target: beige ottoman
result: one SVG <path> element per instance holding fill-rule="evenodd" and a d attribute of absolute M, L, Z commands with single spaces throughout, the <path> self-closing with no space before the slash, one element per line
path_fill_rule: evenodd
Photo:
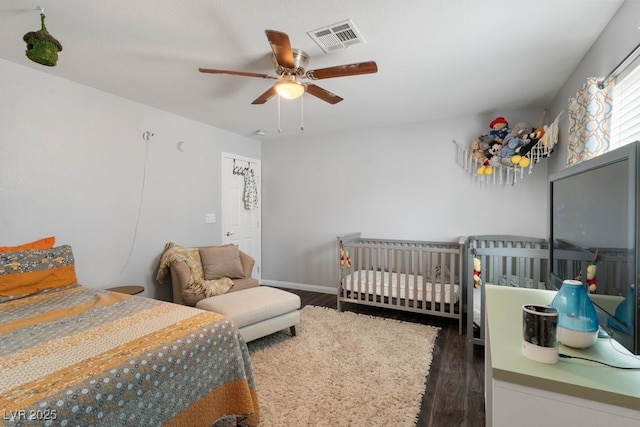
<path fill-rule="evenodd" d="M 260 286 L 203 299 L 196 304 L 197 308 L 221 314 L 233 320 L 246 342 L 289 328 L 292 336 L 296 334 L 295 327 L 300 321 L 299 309 L 301 305 L 300 297 L 295 294 L 275 288 L 266 286 Z"/>

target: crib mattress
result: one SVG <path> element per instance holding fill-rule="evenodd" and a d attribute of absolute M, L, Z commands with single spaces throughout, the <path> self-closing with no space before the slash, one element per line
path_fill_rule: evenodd
<path fill-rule="evenodd" d="M 435 287 L 431 282 L 425 281 L 422 275 L 402 274 L 368 270 L 359 270 L 346 275 L 343 280 L 343 290 L 372 294 L 379 296 L 431 302 L 443 303 L 457 303 L 459 300 L 459 285 L 455 284 L 443 284 L 436 283 Z M 444 286 L 444 298 L 442 298 L 443 288 Z M 414 285 L 416 289 L 414 293 Z"/>

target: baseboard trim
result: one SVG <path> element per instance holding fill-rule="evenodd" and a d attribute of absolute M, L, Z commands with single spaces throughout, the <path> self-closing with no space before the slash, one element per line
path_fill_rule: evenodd
<path fill-rule="evenodd" d="M 281 288 L 285 288 L 301 290 L 321 293 L 337 295 L 337 289 L 331 287 L 289 282 L 270 280 L 262 280 L 260 284 L 264 285 Z"/>

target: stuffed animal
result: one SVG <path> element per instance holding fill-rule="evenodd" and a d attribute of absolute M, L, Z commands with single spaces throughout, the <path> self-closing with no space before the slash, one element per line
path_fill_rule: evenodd
<path fill-rule="evenodd" d="M 503 145 L 498 141 L 495 141 L 491 142 L 488 149 L 485 153 L 485 157 L 489 160 L 495 156 L 497 156 L 502 148 L 503 148 Z"/>
<path fill-rule="evenodd" d="M 497 155 L 499 158 L 503 159 L 502 164 L 506 166 L 511 166 L 511 157 L 515 155 L 517 149 L 527 144 L 527 140 L 519 136 L 512 133 L 509 133 L 504 140 L 504 145 L 500 150 Z"/>
<path fill-rule="evenodd" d="M 516 152 L 511 158 L 511 164 L 522 168 L 526 168 L 531 164 L 531 160 L 529 154 L 532 149 L 536 146 L 544 135 L 546 131 L 542 128 L 537 128 L 530 133 L 525 139 L 525 144 L 517 148 L 516 147 Z"/>
<path fill-rule="evenodd" d="M 533 127 L 529 123 L 522 121 L 522 122 L 515 123 L 517 124 L 508 132 L 508 134 L 519 137 L 523 138 L 527 135 L 533 132 Z M 506 134 L 505 139 L 507 136 Z"/>
<path fill-rule="evenodd" d="M 489 135 L 494 136 L 501 143 L 509 131 L 509 125 L 507 121 L 504 117 L 501 116 L 496 118 L 490 122 L 489 126 L 491 130 Z"/>
<path fill-rule="evenodd" d="M 526 156 L 537 143 L 542 139 L 545 134 L 544 128 L 538 128 L 529 133 L 528 138 L 529 142 L 525 145 L 516 149 L 516 153 L 521 156 Z"/>
<path fill-rule="evenodd" d="M 590 295 L 591 294 L 595 294 L 597 289 L 596 276 L 596 274 L 597 266 L 592 264 L 587 266 L 587 282 Z"/>
<path fill-rule="evenodd" d="M 349 255 L 349 252 L 342 248 L 340 248 L 340 262 L 341 268 L 346 269 L 350 268 L 351 266 L 351 259 Z"/>
<path fill-rule="evenodd" d="M 487 175 L 491 175 L 493 171 L 493 166 L 496 166 L 495 160 L 500 160 L 496 157 L 502 146 L 502 144 L 496 140 L 490 143 L 489 149 L 485 153 L 485 159 L 483 165 L 476 171 L 479 176 L 483 174 Z"/>
<path fill-rule="evenodd" d="M 516 154 L 516 150 L 528 143 L 528 136 L 533 130 L 532 126 L 526 122 L 518 122 L 509 132 L 505 137 L 503 147 L 498 154 L 500 160 L 500 164 L 504 166 L 512 166 L 519 163 L 517 162 L 513 162 L 511 158 Z"/>
<path fill-rule="evenodd" d="M 474 288 L 480 288 L 481 286 L 481 278 L 480 276 L 482 268 L 481 260 L 479 258 L 475 257 L 474 257 L 473 261 L 474 271 L 473 269 L 473 274 Z"/>
<path fill-rule="evenodd" d="M 544 134 L 539 142 L 543 147 L 543 153 L 542 157 L 549 157 L 553 152 L 553 148 L 555 144 L 553 140 L 552 134 L 549 132 L 550 128 L 546 125 L 544 127 Z M 557 135 L 556 140 L 557 142 Z"/>
<path fill-rule="evenodd" d="M 485 152 L 490 148 L 491 142 L 492 144 L 495 140 L 496 142 L 496 137 L 494 135 L 485 134 L 481 135 L 480 135 L 478 139 L 480 143 L 480 148 Z"/>
<path fill-rule="evenodd" d="M 481 149 L 481 144 L 479 140 L 475 140 L 471 142 L 470 149 L 470 154 L 473 159 L 481 163 L 484 162 L 484 161 L 486 157 L 484 152 L 485 151 Z"/>

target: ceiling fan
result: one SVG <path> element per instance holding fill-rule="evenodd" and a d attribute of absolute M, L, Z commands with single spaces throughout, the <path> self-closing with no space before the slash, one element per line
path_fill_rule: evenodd
<path fill-rule="evenodd" d="M 282 32 L 267 29 L 265 32 L 273 52 L 273 58 L 277 77 L 268 74 L 205 68 L 198 68 L 201 73 L 224 74 L 271 79 L 277 80 L 272 86 L 252 102 L 252 104 L 263 104 L 277 94 L 288 99 L 294 99 L 302 96 L 305 92 L 331 104 L 336 104 L 344 99 L 339 96 L 310 82 L 301 82 L 302 79 L 316 80 L 373 73 L 377 73 L 377 64 L 373 61 L 364 62 L 331 67 L 313 70 L 305 70 L 309 60 L 308 54 L 301 50 L 292 49 L 288 35 Z"/>

